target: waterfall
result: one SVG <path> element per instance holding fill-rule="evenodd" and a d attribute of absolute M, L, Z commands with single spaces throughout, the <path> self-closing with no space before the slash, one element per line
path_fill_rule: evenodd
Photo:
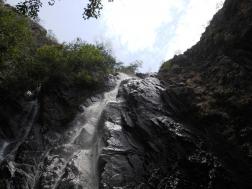
<path fill-rule="evenodd" d="M 44 183 L 44 188 L 61 188 L 67 180 L 75 185 L 79 185 L 83 188 L 88 189 L 97 189 L 99 184 L 98 179 L 98 175 L 96 171 L 97 167 L 97 162 L 99 154 L 99 137 L 97 133 L 99 120 L 100 120 L 102 113 L 108 103 L 116 101 L 116 98 L 120 84 L 124 80 L 130 78 L 127 74 L 119 73 L 115 88 L 113 90 L 104 93 L 103 98 L 98 99 L 89 106 L 84 108 L 84 112 L 83 112 L 76 116 L 75 120 L 73 121 L 73 125 L 65 134 L 66 137 L 65 144 L 55 147 L 48 153 L 45 168 L 45 173 L 42 179 Z M 57 175 L 57 178 L 54 177 Z"/>
<path fill-rule="evenodd" d="M 89 189 L 94 189 L 98 188 L 98 182 L 97 178 L 96 167 L 98 157 L 98 138 L 96 134 L 97 128 L 98 123 L 102 113 L 106 105 L 111 102 L 116 101 L 116 98 L 121 81 L 130 77 L 125 74 L 120 73 L 119 78 L 116 85 L 114 89 L 104 94 L 104 98 L 100 101 L 96 102 L 90 106 L 86 108 L 82 116 L 86 119 L 80 119 L 86 121 L 80 128 L 76 135 L 71 142 L 77 144 L 81 144 L 81 140 L 83 143 L 90 144 L 91 142 L 91 145 L 80 150 L 78 157 L 74 160 L 74 164 L 76 164 L 82 174 L 83 180 L 83 187 Z"/>
<path fill-rule="evenodd" d="M 38 112 L 39 107 L 37 99 L 33 100 L 28 102 L 27 103 L 24 109 L 24 114 L 22 118 L 22 120 L 20 120 L 19 127 L 19 132 L 15 139 L 11 141 L 5 140 L 0 141 L 0 162 L 5 159 L 5 156 L 13 151 L 15 151 L 24 141 L 27 137 L 34 123 L 36 116 Z M 12 143 L 16 143 L 16 145 L 10 149 L 7 150 L 8 152 L 5 150 L 10 147 L 9 146 L 10 144 L 14 144 Z"/>
<path fill-rule="evenodd" d="M 0 147 L 0 163 L 4 158 L 4 154 L 5 150 L 9 143 L 5 141 L 3 141 Z"/>

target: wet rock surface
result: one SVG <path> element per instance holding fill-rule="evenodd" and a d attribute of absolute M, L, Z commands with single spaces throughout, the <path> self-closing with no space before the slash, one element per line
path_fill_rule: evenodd
<path fill-rule="evenodd" d="M 252 188 L 252 144 L 251 113 L 252 102 L 251 98 L 252 90 L 251 79 L 252 5 L 250 0 L 226 0 L 223 9 L 216 14 L 203 35 L 200 42 L 182 55 L 175 56 L 166 67 L 162 67 L 158 74 L 138 74 L 138 78 L 133 78 L 122 81 L 115 101 L 114 96 L 117 92 L 103 94 L 105 87 L 108 91 L 115 87 L 115 82 L 119 77 L 109 76 L 106 86 L 99 91 L 91 92 L 87 89 L 70 88 L 67 84 L 46 86 L 37 94 L 32 91 L 22 98 L 17 98 L 10 96 L 0 89 L 0 189 L 88 189 L 102 188 L 107 189 L 246 189 Z M 92 126 L 98 126 L 98 131 Z"/>
<path fill-rule="evenodd" d="M 19 189 L 38 188 L 49 189 L 56 188 L 60 189 L 81 188 L 92 189 L 97 188 L 91 179 L 92 173 L 85 170 L 93 170 L 96 168 L 89 168 L 96 164 L 91 162 L 92 158 L 92 145 L 94 142 L 96 122 L 99 120 L 99 115 L 103 110 L 98 108 L 100 103 L 103 104 L 104 92 L 114 89 L 119 77 L 110 75 L 107 80 L 105 87 L 99 91 L 78 90 L 71 88 L 66 88 L 66 85 L 54 86 L 47 86 L 40 91 L 32 98 L 25 97 L 16 99 L 3 93 L 1 95 L 0 118 L 1 122 L 0 133 L 0 189 L 10 189 L 8 188 Z M 84 99 L 86 99 L 81 107 L 78 103 Z M 78 114 L 78 105 L 81 109 Z M 79 95 L 81 99 L 77 99 Z"/>
<path fill-rule="evenodd" d="M 215 15 L 198 43 L 183 54 L 175 57 L 162 66 L 158 74 L 158 78 L 164 83 L 165 91 L 162 95 L 166 105 L 180 121 L 191 124 L 203 133 L 207 140 L 207 144 L 211 146 L 212 151 L 218 156 L 222 158 L 230 173 L 238 180 L 243 179 L 244 188 L 250 188 L 252 175 L 252 161 L 251 157 L 252 141 L 251 129 L 252 123 L 251 115 L 252 109 L 252 86 L 250 82 L 252 78 L 251 56 L 252 52 L 250 45 L 252 40 L 252 2 L 248 0 L 226 0 L 222 9 Z M 235 188 L 242 188 L 240 184 L 232 186 Z"/>
<path fill-rule="evenodd" d="M 132 79 L 122 83 L 119 92 L 116 103 L 109 104 L 105 110 L 101 129 L 103 130 L 103 148 L 101 152 L 99 161 L 100 181 L 100 188 L 187 188 L 249 188 L 251 185 L 248 175 L 243 169 L 246 168 L 246 164 L 243 165 L 235 155 L 229 155 L 234 160 L 228 160 L 213 149 L 215 144 L 208 140 L 208 136 L 202 131 L 196 127 L 179 121 L 171 108 L 167 106 L 163 97 L 166 91 L 157 78 L 151 77 L 144 79 Z M 238 163 L 244 168 L 238 168 L 232 165 L 232 163 Z"/>
<path fill-rule="evenodd" d="M 94 189 L 98 188 L 130 188 L 157 189 L 170 188 L 174 189 L 181 188 L 211 188 L 215 189 L 232 188 L 251 189 L 250 167 L 238 150 L 210 129 L 205 128 L 205 125 L 195 125 L 191 122 L 187 122 L 186 113 L 193 112 L 193 108 L 188 107 L 185 103 L 192 93 L 189 89 L 179 88 L 168 94 L 166 87 L 155 77 L 146 77 L 145 79 L 133 78 L 122 81 L 118 92 L 105 93 L 105 100 L 117 94 L 116 101 L 101 101 L 93 97 L 94 105 L 83 106 L 83 110 L 73 122 L 72 127 L 60 132 L 56 130 L 43 130 L 40 125 L 35 122 L 25 139 L 19 143 L 11 153 L 6 153 L 0 167 L 0 188 L 41 188 L 48 189 L 55 188 L 59 189 L 84 188 Z M 98 125 L 97 131 L 91 126 Z M 100 120 L 98 114 L 102 114 Z M 185 117 L 181 118 L 182 112 Z M 103 111 L 100 107 L 105 107 Z"/>
<path fill-rule="evenodd" d="M 167 103 L 179 117 L 185 120 L 201 127 L 214 135 L 218 135 L 229 143 L 237 148 L 244 153 L 250 165 L 251 165 L 252 140 L 251 127 L 252 124 L 250 116 L 252 111 L 252 86 L 250 82 L 252 79 L 252 51 L 250 45 L 252 41 L 252 2 L 248 0 L 226 0 L 223 8 L 216 14 L 198 43 L 182 55 L 176 56 L 160 69 L 158 76 L 160 80 L 164 83 L 166 90 L 164 97 Z"/>

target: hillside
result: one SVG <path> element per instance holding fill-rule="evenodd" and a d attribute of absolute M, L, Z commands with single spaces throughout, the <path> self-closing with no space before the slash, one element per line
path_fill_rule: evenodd
<path fill-rule="evenodd" d="M 238 175 L 247 175 L 248 181 L 251 177 L 252 149 L 251 139 L 252 139 L 251 117 L 252 111 L 252 87 L 251 83 L 252 77 L 252 51 L 251 47 L 252 39 L 252 2 L 248 0 L 226 0 L 224 6 L 215 16 L 197 44 L 183 54 L 177 56 L 163 64 L 158 74 L 158 76 L 166 87 L 166 91 L 163 97 L 166 102 L 166 105 L 170 107 L 178 118 L 183 121 L 192 125 L 206 135 L 210 149 L 220 156 L 226 164 L 236 170 Z M 245 179 L 247 176 L 241 176 Z"/>
<path fill-rule="evenodd" d="M 226 0 L 222 9 L 215 15 L 198 43 L 184 53 L 164 63 L 157 74 L 144 74 L 132 75 L 140 62 L 125 67 L 117 62 L 108 49 L 102 45 L 88 44 L 80 40 L 67 44 L 60 44 L 37 23 L 16 13 L 14 9 L 0 3 L 0 47 L 1 51 L 0 62 L 0 189 L 98 189 L 207 189 L 252 189 L 252 87 L 251 83 L 252 77 L 252 0 Z M 131 74 L 116 73 L 118 70 Z"/>
<path fill-rule="evenodd" d="M 252 39 L 252 2 L 248 0 L 227 0 L 221 10 L 216 14 L 198 43 L 181 55 L 177 56 L 163 64 L 159 72 L 158 77 L 164 82 L 167 89 L 167 99 L 171 98 L 175 100 L 173 106 L 175 111 L 178 116 L 182 116 L 184 120 L 197 124 L 199 128 L 202 128 L 216 137 L 219 137 L 233 146 L 237 147 L 246 157 L 251 164 L 252 153 L 251 138 L 252 138 L 251 127 L 252 124 L 250 116 L 252 112 L 252 87 L 251 83 L 252 77 L 252 51 L 251 47 Z"/>

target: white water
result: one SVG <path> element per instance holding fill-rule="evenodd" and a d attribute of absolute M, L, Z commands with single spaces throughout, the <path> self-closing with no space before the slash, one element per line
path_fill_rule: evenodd
<path fill-rule="evenodd" d="M 23 117 L 22 121 L 19 123 L 21 128 L 18 134 L 17 138 L 18 142 L 14 149 L 13 147 L 11 151 L 15 151 L 22 143 L 27 137 L 34 123 L 38 110 L 38 105 L 37 100 L 33 100 L 33 101 L 28 102 L 26 106 L 27 110 L 27 114 Z M 0 163 L 5 158 L 6 154 L 5 150 L 9 145 L 12 142 L 8 141 L 3 141 L 2 145 L 0 142 Z M 15 140 L 14 142 L 16 142 Z"/>
<path fill-rule="evenodd" d="M 4 156 L 4 154 L 5 150 L 9 143 L 5 141 L 4 141 L 1 146 L 0 149 L 0 162 L 3 160 Z"/>
<path fill-rule="evenodd" d="M 104 98 L 100 101 L 96 102 L 90 106 L 86 108 L 83 114 L 79 118 L 79 122 L 77 119 L 77 125 L 81 124 L 82 120 L 86 120 L 84 124 L 80 125 L 79 129 L 71 140 L 71 144 L 76 144 L 87 143 L 85 144 L 92 143 L 88 147 L 82 148 L 72 161 L 72 162 L 79 170 L 82 173 L 80 178 L 80 183 L 82 183 L 83 188 L 88 189 L 94 189 L 98 188 L 98 183 L 96 170 L 96 166 L 98 157 L 99 145 L 96 132 L 98 123 L 102 113 L 105 107 L 108 103 L 116 101 L 116 98 L 121 81 L 130 78 L 125 74 L 120 73 L 119 76 L 116 87 L 112 90 L 104 94 Z"/>

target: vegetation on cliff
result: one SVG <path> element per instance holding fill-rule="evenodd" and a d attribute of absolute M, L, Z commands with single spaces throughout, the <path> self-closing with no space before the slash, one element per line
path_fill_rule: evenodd
<path fill-rule="evenodd" d="M 125 73 L 131 75 L 135 75 L 140 67 L 142 66 L 142 61 L 138 60 L 137 60 L 133 62 L 128 65 L 125 65 L 121 62 L 117 63 L 116 67 L 116 71 Z"/>
<path fill-rule="evenodd" d="M 252 109 L 252 87 L 251 83 L 252 77 L 252 51 L 251 47 L 252 37 L 252 1 L 246 0 L 226 0 L 222 9 L 215 15 L 204 33 L 202 34 L 201 39 L 197 44 L 183 54 L 176 56 L 163 64 L 158 74 L 159 79 L 164 83 L 166 90 L 164 97 L 168 107 L 171 107 L 177 116 L 182 120 L 193 125 L 202 132 L 208 135 L 210 149 L 226 163 L 233 172 L 240 184 L 233 188 L 251 188 L 251 183 L 252 141 L 251 115 Z M 246 187 L 241 185 L 245 183 Z"/>
<path fill-rule="evenodd" d="M 16 10 L 20 13 L 24 15 L 28 16 L 34 19 L 38 18 L 38 13 L 40 9 L 43 5 L 43 2 L 40 0 L 22 0 L 24 1 L 20 1 L 16 7 Z M 88 4 L 84 7 L 83 18 L 85 19 L 94 18 L 98 18 L 100 15 L 100 11 L 102 10 L 103 6 L 101 0 L 89 0 Z M 48 0 L 47 3 L 52 6 L 55 4 L 55 0 Z M 111 0 L 110 2 L 112 2 Z"/>
<path fill-rule="evenodd" d="M 94 45 L 88 44 L 78 39 L 75 42 L 67 44 L 59 44 L 48 36 L 46 31 L 40 26 L 26 17 L 20 15 L 14 11 L 11 7 L 7 7 L 2 4 L 0 6 L 0 47 L 1 51 L 0 58 L 0 88 L 9 91 L 15 91 L 15 93 L 23 93 L 28 90 L 33 90 L 40 86 L 47 85 L 49 81 L 56 84 L 62 81 L 68 84 L 86 88 L 90 87 L 94 88 L 103 85 L 104 79 L 108 74 L 113 72 L 115 68 L 116 62 L 110 51 L 103 44 Z"/>

